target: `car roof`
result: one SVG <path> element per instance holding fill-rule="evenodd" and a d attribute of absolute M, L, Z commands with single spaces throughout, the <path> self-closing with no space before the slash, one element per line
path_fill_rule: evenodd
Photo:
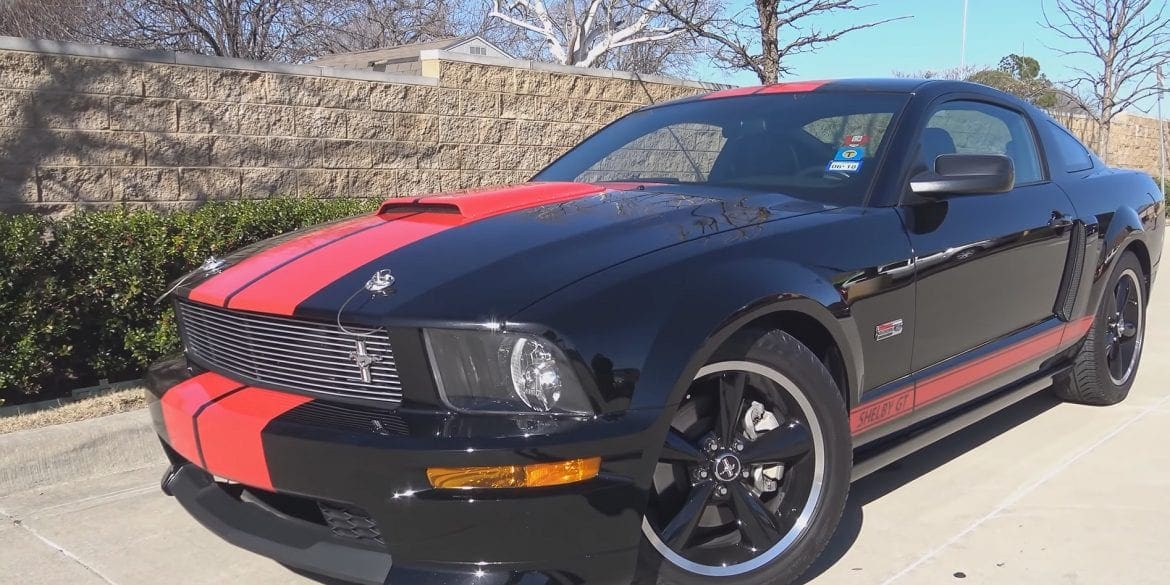
<path fill-rule="evenodd" d="M 918 93 L 928 88 L 933 92 L 940 93 L 947 91 L 972 91 L 982 93 L 1000 93 L 984 85 L 969 82 L 935 79 L 901 78 L 852 78 L 847 79 L 781 82 L 773 84 L 730 88 L 661 103 L 656 105 L 673 104 L 683 102 L 781 93 L 832 92 L 853 92 Z"/>

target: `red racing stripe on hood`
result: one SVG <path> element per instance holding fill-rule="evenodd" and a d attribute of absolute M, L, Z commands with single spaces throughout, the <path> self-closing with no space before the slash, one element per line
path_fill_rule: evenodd
<path fill-rule="evenodd" d="M 370 228 L 383 222 L 376 217 L 365 216 L 332 224 L 257 253 L 228 268 L 223 272 L 208 279 L 193 289 L 189 295 L 190 300 L 201 303 L 224 306 L 230 297 L 274 268 L 320 247 L 325 246 L 360 230 Z"/>
<path fill-rule="evenodd" d="M 578 183 L 534 183 L 515 187 L 483 189 L 446 196 L 392 199 L 384 203 L 379 216 L 385 225 L 364 231 L 308 253 L 266 275 L 231 298 L 228 307 L 234 309 L 280 315 L 291 315 L 297 306 L 325 287 L 360 267 L 388 253 L 446 230 L 491 217 L 530 208 L 577 199 L 605 192 L 605 187 Z"/>
<path fill-rule="evenodd" d="M 196 418 L 207 405 L 225 395 L 243 387 L 243 384 L 212 372 L 208 372 L 186 380 L 166 391 L 160 400 L 163 419 L 171 447 L 188 460 L 203 466 L 195 425 Z"/>
<path fill-rule="evenodd" d="M 311 398 L 254 387 L 248 387 L 211 404 L 198 418 L 198 429 L 206 470 L 214 475 L 237 481 L 249 486 L 274 491 L 263 445 L 261 432 L 270 422 L 291 409 L 311 401 Z"/>

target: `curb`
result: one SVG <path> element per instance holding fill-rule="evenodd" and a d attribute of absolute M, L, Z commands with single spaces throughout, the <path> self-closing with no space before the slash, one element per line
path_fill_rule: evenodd
<path fill-rule="evenodd" d="M 153 429 L 146 408 L 92 419 L 0 435 L 0 494 L 8 494 L 43 486 L 107 475 L 156 465 L 161 473 L 167 461 Z"/>

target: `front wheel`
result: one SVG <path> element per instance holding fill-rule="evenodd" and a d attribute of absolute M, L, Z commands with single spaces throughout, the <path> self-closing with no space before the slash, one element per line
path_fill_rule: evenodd
<path fill-rule="evenodd" d="M 744 356 L 724 356 L 700 369 L 674 417 L 654 474 L 651 494 L 644 522 L 641 582 L 666 584 L 721 583 L 740 585 L 768 584 L 781 585 L 795 581 L 823 550 L 841 518 L 848 492 L 853 452 L 843 397 L 826 368 L 808 348 L 786 333 L 775 330 L 760 337 Z"/>

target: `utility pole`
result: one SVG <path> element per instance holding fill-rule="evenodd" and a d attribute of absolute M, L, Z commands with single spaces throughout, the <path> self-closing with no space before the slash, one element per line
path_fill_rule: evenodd
<path fill-rule="evenodd" d="M 962 30 L 961 39 L 960 71 L 965 70 L 966 56 L 968 10 L 969 0 L 963 0 Z"/>
<path fill-rule="evenodd" d="M 1162 102 L 1163 96 L 1166 91 L 1164 81 L 1163 63 L 1158 65 L 1156 72 L 1156 76 L 1158 84 L 1157 105 L 1157 115 L 1159 132 L 1160 174 L 1159 178 L 1164 198 L 1168 195 L 1167 178 L 1167 159 L 1166 126 L 1163 117 Z"/>

